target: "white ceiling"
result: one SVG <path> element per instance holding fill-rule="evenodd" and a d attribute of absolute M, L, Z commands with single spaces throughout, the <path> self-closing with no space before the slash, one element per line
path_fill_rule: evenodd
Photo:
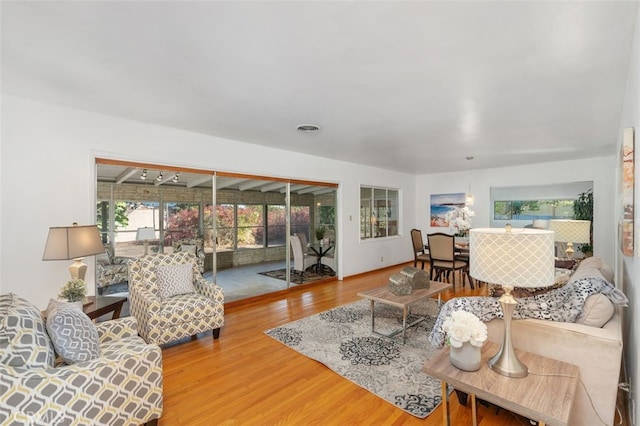
<path fill-rule="evenodd" d="M 156 1 L 2 2 L 2 92 L 73 107 L 252 143 L 417 174 L 591 157 L 614 154 L 625 88 L 637 2 L 556 2 L 486 1 L 270 2 Z M 318 134 L 302 134 L 294 129 L 300 123 L 316 123 L 323 127 Z"/>

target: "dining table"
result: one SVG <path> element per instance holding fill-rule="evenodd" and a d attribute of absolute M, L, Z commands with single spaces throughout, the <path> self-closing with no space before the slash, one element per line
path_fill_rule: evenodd
<path fill-rule="evenodd" d="M 322 273 L 324 267 L 321 258 L 328 254 L 331 249 L 333 249 L 334 245 L 333 243 L 309 243 L 308 248 L 316 255 L 317 261 L 315 268 L 315 273 Z"/>

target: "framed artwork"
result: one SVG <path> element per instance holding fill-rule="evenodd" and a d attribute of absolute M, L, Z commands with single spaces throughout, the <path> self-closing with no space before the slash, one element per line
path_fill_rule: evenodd
<path fill-rule="evenodd" d="M 620 166 L 621 174 L 621 193 L 622 206 L 619 223 L 620 241 L 622 253 L 626 256 L 634 256 L 634 128 L 626 128 L 623 133 L 623 140 L 621 150 Z"/>
<path fill-rule="evenodd" d="M 451 193 L 447 194 L 431 194 L 430 199 L 430 227 L 448 227 L 449 225 L 446 214 L 453 210 L 457 207 L 462 209 L 465 205 L 466 197 L 466 193 Z"/>

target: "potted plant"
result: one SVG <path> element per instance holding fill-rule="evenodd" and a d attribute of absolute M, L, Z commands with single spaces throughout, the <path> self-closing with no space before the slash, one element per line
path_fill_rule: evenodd
<path fill-rule="evenodd" d="M 84 280 L 80 279 L 72 279 L 65 284 L 62 288 L 59 295 L 60 298 L 65 299 L 69 302 L 80 302 L 79 305 L 81 306 L 87 293 L 87 289 Z"/>
<path fill-rule="evenodd" d="M 318 226 L 320 227 L 315 228 L 315 235 L 316 239 L 320 242 L 324 239 L 325 231 L 325 227 L 323 226 Z"/>
<path fill-rule="evenodd" d="M 591 257 L 593 254 L 593 248 L 591 244 L 583 244 L 578 247 L 580 251 L 584 254 L 585 257 Z"/>

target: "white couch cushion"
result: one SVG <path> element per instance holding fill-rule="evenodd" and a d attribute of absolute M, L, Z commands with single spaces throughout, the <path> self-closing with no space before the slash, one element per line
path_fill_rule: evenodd
<path fill-rule="evenodd" d="M 595 294 L 588 297 L 585 301 L 581 314 L 576 319 L 575 323 L 596 327 L 602 327 L 610 320 L 614 313 L 614 305 L 604 294 Z"/>

